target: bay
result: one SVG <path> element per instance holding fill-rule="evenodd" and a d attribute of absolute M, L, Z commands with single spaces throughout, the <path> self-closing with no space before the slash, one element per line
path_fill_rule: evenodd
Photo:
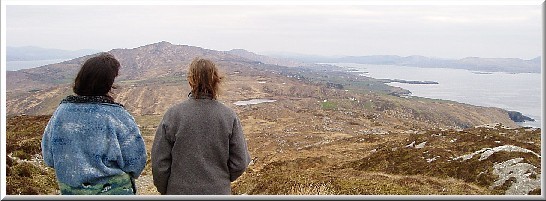
<path fill-rule="evenodd" d="M 426 68 L 402 66 L 390 65 L 380 65 L 345 63 L 330 63 L 330 64 L 339 66 L 355 72 L 360 72 L 361 75 L 379 79 L 398 79 L 412 81 L 435 81 L 439 84 L 413 84 L 392 82 L 388 85 L 404 88 L 412 92 L 412 96 L 424 97 L 428 98 L 448 100 L 479 106 L 496 107 L 511 111 L 516 111 L 520 112 L 524 115 L 536 120 L 533 122 L 523 122 L 519 125 L 541 128 L 542 116 L 541 98 L 542 96 L 542 85 L 541 74 L 537 73 L 517 73 L 495 72 L 477 72 L 461 69 L 437 68 Z"/>
<path fill-rule="evenodd" d="M 17 71 L 17 70 L 33 68 L 43 66 L 45 65 L 58 63 L 69 60 L 71 59 L 52 59 L 50 60 L 38 60 L 18 61 L 6 61 L 6 71 Z"/>

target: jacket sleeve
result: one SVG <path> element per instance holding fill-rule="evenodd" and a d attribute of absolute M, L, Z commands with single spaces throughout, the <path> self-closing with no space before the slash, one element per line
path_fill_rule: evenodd
<path fill-rule="evenodd" d="M 248 166 L 251 160 L 250 155 L 248 151 L 247 144 L 245 140 L 242 128 L 241 123 L 238 117 L 236 117 L 233 123 L 233 129 L 231 137 L 230 135 L 229 148 L 229 157 L 228 166 L 230 174 L 230 181 L 234 181 L 241 176 Z"/>
<path fill-rule="evenodd" d="M 139 129 L 134 120 L 134 118 L 129 115 L 130 122 L 127 124 L 128 128 L 128 132 L 118 135 L 118 139 L 119 143 L 124 164 L 121 169 L 125 172 L 130 174 L 134 179 L 138 178 L 144 169 L 146 164 L 147 159 L 147 155 L 145 145 Z"/>
<path fill-rule="evenodd" d="M 51 141 L 52 123 L 53 118 L 52 116 L 46 127 L 43 134 L 41 144 L 42 154 L 45 164 L 50 167 L 54 168 L 54 163 L 53 156 L 51 148 Z"/>
<path fill-rule="evenodd" d="M 166 194 L 168 183 L 169 178 L 171 173 L 171 165 L 172 157 L 171 152 L 173 144 L 168 138 L 167 130 L 167 126 L 164 122 L 164 118 L 159 125 L 156 131 L 154 142 L 152 146 L 152 165 L 153 181 L 159 193 Z"/>

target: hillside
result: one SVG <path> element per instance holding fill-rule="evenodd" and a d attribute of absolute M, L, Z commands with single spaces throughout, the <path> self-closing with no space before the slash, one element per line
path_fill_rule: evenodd
<path fill-rule="evenodd" d="M 269 98 L 290 100 L 294 98 L 306 98 L 310 100 L 321 101 L 329 99 L 349 99 L 358 100 L 356 106 L 365 105 L 373 111 L 378 111 L 394 117 L 417 117 L 432 122 L 431 126 L 467 127 L 489 123 L 501 123 L 511 126 L 516 126 L 508 117 L 508 112 L 493 108 L 475 107 L 463 104 L 421 99 L 415 101 L 396 97 L 397 95 L 408 94 L 407 90 L 389 86 L 378 80 L 344 72 L 339 67 L 324 65 L 307 65 L 299 67 L 286 67 L 263 62 L 271 61 L 276 62 L 275 58 L 267 60 L 261 55 L 262 61 L 254 61 L 248 58 L 256 58 L 255 54 L 251 53 L 234 55 L 227 52 L 211 50 L 184 45 L 176 45 L 166 42 L 160 42 L 131 49 L 115 49 L 110 51 L 122 64 L 120 75 L 116 80 L 118 87 L 114 93 L 118 101 L 126 105 L 128 110 L 135 115 L 161 114 L 172 104 L 183 99 L 189 90 L 185 77 L 186 67 L 194 57 L 204 57 L 214 60 L 227 76 L 227 81 L 224 86 L 223 100 L 229 103 L 241 100 L 256 98 Z M 7 72 L 7 115 L 51 115 L 61 99 L 71 94 L 71 83 L 79 67 L 89 55 L 57 64 L 11 72 Z M 437 106 L 430 107 L 429 101 L 436 102 Z"/>
<path fill-rule="evenodd" d="M 248 169 L 232 186 L 233 194 L 264 195 L 503 195 L 539 195 L 541 190 L 540 181 L 540 173 L 541 129 L 507 128 L 500 125 L 483 126 L 461 130 L 449 129 L 435 129 L 416 131 L 409 130 L 398 132 L 385 131 L 380 125 L 370 125 L 371 129 L 360 129 L 359 120 L 340 123 L 330 118 L 329 110 L 322 110 L 314 118 L 306 120 L 302 126 L 295 121 L 298 117 L 290 117 L 293 113 L 273 118 L 258 116 L 261 110 L 267 110 L 268 106 L 264 104 L 245 108 L 240 114 L 253 161 Z M 53 170 L 44 166 L 40 152 L 41 135 L 50 116 L 16 116 L 7 119 L 7 195 L 59 194 Z M 136 118 L 144 138 L 149 156 L 155 128 L 162 116 L 156 115 L 149 115 Z M 138 192 L 142 195 L 157 195 L 151 176 L 151 168 L 149 162 L 137 182 Z"/>
<path fill-rule="evenodd" d="M 376 195 L 407 194 L 540 194 L 540 185 L 535 185 L 540 176 L 540 157 L 533 153 L 541 153 L 540 129 L 519 128 L 510 118 L 507 111 L 497 108 L 481 107 L 449 101 L 403 96 L 409 91 L 387 85 L 381 81 L 351 73 L 334 66 L 308 64 L 289 66 L 279 65 L 278 60 L 242 51 L 218 51 L 183 45 L 174 45 L 167 42 L 160 42 L 131 49 L 115 49 L 110 51 L 123 65 L 116 83 L 119 87 L 113 92 L 116 100 L 124 105 L 137 120 L 149 152 L 156 128 L 164 112 L 173 104 L 185 100 L 189 90 L 185 76 L 187 65 L 196 56 L 213 59 L 226 77 L 219 100 L 235 110 L 240 117 L 253 161 L 249 169 L 232 187 L 235 194 L 372 194 Z M 15 147 L 8 152 L 9 170 L 35 157 L 33 167 L 43 170 L 17 174 L 9 179 L 10 193 L 37 194 L 55 194 L 55 186 L 40 190 L 21 190 L 23 185 L 44 187 L 37 184 L 40 180 L 28 180 L 37 174 L 51 178 L 51 170 L 39 163 L 39 141 L 45 125 L 62 98 L 72 93 L 70 84 L 79 66 L 89 55 L 61 63 L 33 69 L 22 70 L 7 74 L 8 147 Z M 149 163 L 142 178 L 137 181 L 142 194 L 157 194 L 152 183 Z M 495 164 L 504 164 L 508 167 L 526 167 L 526 178 L 498 172 Z M 270 99 L 275 101 L 253 105 L 236 105 L 234 102 L 251 99 Z M 25 153 L 14 153 L 21 149 Z M 516 185 L 520 191 L 514 191 Z"/>
<path fill-rule="evenodd" d="M 242 58 L 221 52 L 183 45 L 173 45 L 167 42 L 160 42 L 153 44 L 147 45 L 131 49 L 114 49 L 108 52 L 115 56 L 120 62 L 122 66 L 117 81 L 132 80 L 143 80 L 171 75 L 175 75 L 185 70 L 185 68 L 194 57 L 201 56 L 209 58 L 218 61 L 228 61 L 233 60 L 250 62 Z M 10 72 L 7 72 L 6 78 L 12 80 L 6 84 L 8 91 L 17 91 L 40 90 L 55 87 L 60 84 L 70 84 L 73 80 L 79 68 L 85 60 L 94 55 L 88 55 L 60 63 L 48 65 L 41 67 Z"/>

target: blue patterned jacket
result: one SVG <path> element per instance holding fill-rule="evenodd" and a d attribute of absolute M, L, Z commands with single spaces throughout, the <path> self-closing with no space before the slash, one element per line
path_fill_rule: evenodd
<path fill-rule="evenodd" d="M 54 168 L 59 182 L 72 187 L 100 184 L 106 182 L 113 176 L 127 173 L 134 179 L 138 178 L 145 166 L 147 157 L 144 141 L 133 117 L 124 109 L 123 105 L 116 103 L 100 96 L 68 96 L 61 103 L 49 121 L 44 132 L 41 145 L 43 157 L 46 165 Z"/>

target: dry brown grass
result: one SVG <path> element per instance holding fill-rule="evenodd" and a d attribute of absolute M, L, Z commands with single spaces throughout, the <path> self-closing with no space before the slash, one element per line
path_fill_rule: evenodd
<path fill-rule="evenodd" d="M 6 157 L 6 194 L 11 195 L 17 195 L 21 194 L 26 195 L 55 194 L 58 189 L 55 176 L 53 169 L 45 167 L 40 161 L 42 157 L 33 158 L 41 155 L 41 149 L 40 145 L 42 136 L 45 126 L 49 120 L 50 116 L 19 116 L 7 118 Z"/>
<path fill-rule="evenodd" d="M 241 115 L 251 154 L 255 160 L 246 173 L 231 185 L 235 194 L 284 195 L 472 195 L 503 194 L 510 185 L 510 181 L 499 187 L 487 189 L 498 178 L 491 174 L 493 164 L 517 157 L 525 158 L 523 162 L 531 164 L 540 168 L 540 159 L 530 153 L 510 152 L 499 152 L 482 161 L 478 161 L 478 156 L 465 161 L 451 159 L 488 147 L 510 144 L 540 153 L 540 129 L 506 129 L 501 127 L 491 128 L 473 128 L 460 131 L 435 129 L 417 132 L 398 132 L 394 129 L 385 134 L 374 133 L 382 130 L 377 127 L 370 126 L 371 133 L 365 134 L 352 129 L 360 125 L 340 122 L 347 118 L 336 116 L 339 111 L 326 111 L 302 110 L 298 113 L 283 113 L 280 107 L 276 113 L 270 113 L 276 118 L 266 118 L 259 113 L 263 106 L 254 106 L 242 110 Z M 31 160 L 40 152 L 40 139 L 49 116 L 20 116 L 8 118 L 8 155 L 18 158 L 7 158 L 7 194 L 55 194 L 57 190 L 56 181 L 53 170 Z M 161 115 L 136 117 L 147 146 L 149 157 L 156 125 L 160 122 Z M 151 176 L 151 166 L 148 162 L 141 179 L 137 180 L 142 190 L 138 194 L 157 195 Z M 318 125 L 324 124 L 333 127 L 340 126 L 343 131 L 328 131 Z M 412 142 L 416 145 L 426 141 L 424 148 L 405 147 Z M 315 117 L 307 119 L 297 118 L 310 114 Z M 540 194 L 540 189 L 536 189 L 528 194 Z M 304 121 L 306 125 L 298 126 Z M 332 121 L 324 121 L 328 117 Z"/>

